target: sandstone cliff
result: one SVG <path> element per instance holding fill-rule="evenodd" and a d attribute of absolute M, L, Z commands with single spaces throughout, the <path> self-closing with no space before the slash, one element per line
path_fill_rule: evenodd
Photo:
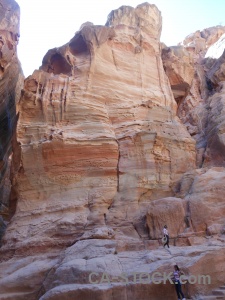
<path fill-rule="evenodd" d="M 19 37 L 19 7 L 15 1 L 9 1 L 1 0 L 0 3 L 0 239 L 6 225 L 15 209 L 12 200 L 10 205 L 9 200 L 11 188 L 11 183 L 9 179 L 10 175 L 10 171 L 12 148 L 12 141 L 15 130 L 16 122 L 16 103 L 19 100 L 21 88 L 23 84 L 23 78 L 21 68 L 17 56 L 16 49 Z"/>
<path fill-rule="evenodd" d="M 1 299 L 9 300 L 92 299 L 163 299 L 165 295 L 172 300 L 175 296 L 174 287 L 168 282 L 159 286 L 146 279 L 146 274 L 170 272 L 173 264 L 178 263 L 188 276 L 192 274 L 208 275 L 215 279 L 210 285 L 184 285 L 186 295 L 196 296 L 207 293 L 224 282 L 225 276 L 221 270 L 224 266 L 224 220 L 225 204 L 223 198 L 223 189 L 225 177 L 224 161 L 223 112 L 223 58 L 205 58 L 206 53 L 222 36 L 225 30 L 222 26 L 198 32 L 186 38 L 182 45 L 169 48 L 159 42 L 162 24 L 161 15 L 156 6 L 145 3 L 135 8 L 124 6 L 110 13 L 105 26 L 95 26 L 91 23 L 85 23 L 69 42 L 62 47 L 49 50 L 43 59 L 42 66 L 26 79 L 18 106 L 17 142 L 21 146 L 14 151 L 18 172 L 12 174 L 13 189 L 17 200 L 16 211 L 6 230 L 1 249 L 0 289 Z M 159 244 L 164 224 L 168 224 L 173 247 L 168 252 Z M 90 275 L 94 271 L 96 284 L 90 284 Z M 145 282 L 139 278 L 140 273 L 145 273 Z M 103 274 L 107 274 L 104 282 L 100 282 Z M 139 273 L 138 279 L 134 278 L 133 272 Z M 122 272 L 128 277 L 121 280 Z"/>
<path fill-rule="evenodd" d="M 178 104 L 177 115 L 185 125 L 190 134 L 196 141 L 197 166 L 199 169 L 193 172 L 184 175 L 184 181 L 188 176 L 189 187 L 185 186 L 186 192 L 182 190 L 183 183 L 181 183 L 181 196 L 188 199 L 190 212 L 192 216 L 192 225 L 197 229 L 206 230 L 207 233 L 214 234 L 224 232 L 224 199 L 223 195 L 224 185 L 224 133 L 223 124 L 224 116 L 223 112 L 224 84 L 223 70 L 224 66 L 224 55 L 221 49 L 224 45 L 223 41 L 225 32 L 225 27 L 217 26 L 197 32 L 187 37 L 181 45 L 169 48 L 164 47 L 162 54 L 165 71 L 169 78 L 172 89 L 176 100 Z M 177 80 L 174 85 L 175 78 Z"/>

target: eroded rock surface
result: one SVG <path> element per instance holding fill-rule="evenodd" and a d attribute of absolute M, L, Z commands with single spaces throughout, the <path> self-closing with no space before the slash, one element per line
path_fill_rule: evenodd
<path fill-rule="evenodd" d="M 7 1 L 5 0 L 1 0 L 0 3 L 0 125 L 0 201 L 0 240 L 5 228 L 6 223 L 10 218 L 14 209 L 13 205 L 9 201 L 11 189 L 10 171 L 12 148 L 12 141 L 15 130 L 16 122 L 16 104 L 20 97 L 21 88 L 23 84 L 23 78 L 19 60 L 18 59 L 16 50 L 19 37 L 19 7 L 14 0 Z"/>
<path fill-rule="evenodd" d="M 170 47 L 162 46 L 162 58 L 165 71 L 169 79 L 172 90 L 175 98 L 178 104 L 188 93 L 192 84 L 193 79 L 194 75 L 194 62 L 193 55 L 186 50 L 184 46 L 176 46 Z"/>
<path fill-rule="evenodd" d="M 222 126 L 221 114 L 223 105 L 223 96 L 224 64 L 224 54 L 216 58 L 216 54 L 221 53 L 224 43 L 224 36 L 225 28 L 221 26 L 216 26 L 190 35 L 183 41 L 182 46 L 177 46 L 179 50 L 186 54 L 184 59 L 179 59 L 180 55 L 179 52 L 174 52 L 172 48 L 164 48 L 162 54 L 164 65 L 171 84 L 172 89 L 174 89 L 173 82 L 176 74 L 181 74 L 179 81 L 180 86 L 186 82 L 186 91 L 181 96 L 176 98 L 176 90 L 175 97 L 178 103 L 178 108 L 177 113 L 179 117 L 184 124 L 191 135 L 196 140 L 197 160 L 197 166 L 223 166 L 223 163 L 219 157 L 224 155 L 220 148 L 223 147 L 220 143 L 222 127 L 220 131 L 218 127 Z M 194 72 L 183 71 L 187 69 L 187 63 L 188 61 L 188 68 Z M 216 117 L 220 115 L 220 119 Z M 182 70 L 181 72 L 176 70 Z M 172 68 L 173 72 L 170 71 Z"/>
<path fill-rule="evenodd" d="M 142 4 L 135 9 L 123 7 L 112 13 L 107 22 L 108 26 L 94 26 L 90 24 L 85 25 L 68 44 L 57 50 L 50 50 L 43 61 L 43 67 L 25 80 L 24 92 L 19 104 L 20 116 L 17 133 L 22 152 L 21 165 L 16 182 L 19 195 L 16 215 L 7 230 L 7 241 L 2 249 L 15 249 L 31 245 L 40 244 L 40 236 L 42 242 L 50 245 L 71 243 L 89 228 L 106 225 L 117 228 L 123 232 L 123 226 L 130 227 L 131 233 L 136 234 L 133 222 L 139 222 L 144 217 L 151 200 L 174 195 L 179 181 L 185 172 L 195 168 L 195 143 L 176 116 L 176 104 L 164 72 L 160 55 L 159 30 L 161 26 L 161 17 L 157 8 L 148 4 Z M 154 29 L 149 31 L 142 26 L 150 22 Z M 14 231 L 20 227 L 23 233 Z"/>

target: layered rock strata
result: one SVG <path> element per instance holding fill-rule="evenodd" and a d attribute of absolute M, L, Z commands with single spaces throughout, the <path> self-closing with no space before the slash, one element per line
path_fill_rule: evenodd
<path fill-rule="evenodd" d="M 181 182 L 180 190 L 176 195 L 182 198 L 187 208 L 186 220 L 190 226 L 196 232 L 205 232 L 206 235 L 211 236 L 224 235 L 225 226 L 224 209 L 225 211 L 224 192 L 225 175 L 224 162 L 224 54 L 224 40 L 225 28 L 221 26 L 217 26 L 196 32 L 185 39 L 183 43 L 175 48 L 177 52 L 174 51 L 174 47 L 164 47 L 162 51 L 162 56 L 165 70 L 169 78 L 172 89 L 175 75 L 179 74 L 183 75 L 179 79 L 179 87 L 186 83 L 187 89 L 185 93 L 178 98 L 175 90 L 174 95 L 178 103 L 178 107 L 177 114 L 186 127 L 190 134 L 196 141 L 197 165 L 199 169 L 186 173 Z M 180 60 L 181 53 L 185 53 L 185 57 L 191 57 L 187 65 L 187 59 Z M 179 72 L 178 70 L 187 70 L 187 68 L 194 70 L 194 73 L 186 72 Z"/>
<path fill-rule="evenodd" d="M 160 53 L 159 33 L 161 26 L 161 16 L 155 5 L 143 4 L 134 9 L 130 7 L 122 7 L 110 15 L 106 26 L 84 25 L 69 43 L 61 48 L 49 51 L 43 60 L 43 66 L 26 80 L 23 95 L 19 104 L 20 117 L 17 130 L 18 140 L 21 145 L 21 167 L 17 177 L 18 202 L 16 215 L 7 230 L 7 241 L 3 248 L 17 249 L 22 246 L 40 244 L 40 239 L 49 245 L 70 243 L 83 234 L 86 229 L 108 225 L 117 228 L 118 232 L 123 231 L 122 225 L 134 235 L 138 234 L 132 224 L 141 220 L 145 215 L 147 207 L 151 200 L 174 195 L 179 181 L 184 173 L 195 168 L 195 143 L 176 116 L 176 104 L 163 69 Z M 23 231 L 15 232 L 15 226 Z M 37 223 L 45 225 L 37 228 Z"/>

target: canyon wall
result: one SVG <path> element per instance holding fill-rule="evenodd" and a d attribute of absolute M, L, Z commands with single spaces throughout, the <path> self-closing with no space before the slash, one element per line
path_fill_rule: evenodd
<path fill-rule="evenodd" d="M 221 48 L 225 28 L 220 26 L 192 34 L 179 46 L 169 47 L 160 43 L 162 23 L 161 14 L 155 5 L 145 3 L 133 8 L 125 5 L 111 12 L 105 26 L 96 26 L 89 22 L 85 23 L 69 42 L 61 47 L 49 50 L 43 59 L 42 66 L 26 79 L 18 103 L 16 98 L 13 108 L 16 117 L 15 102 L 19 116 L 14 142 L 13 161 L 10 180 L 11 196 L 6 198 L 17 207 L 2 239 L 0 271 L 0 299 L 8 300 L 93 299 L 97 300 L 110 299 L 164 299 L 172 300 L 175 295 L 174 286 L 167 281 L 158 286 L 146 274 L 159 273 L 159 280 L 163 272 L 170 273 L 175 263 L 180 265 L 187 277 L 193 274 L 208 275 L 214 279 L 209 285 L 187 284 L 183 287 L 186 295 L 199 297 L 224 283 L 225 275 L 221 271 L 224 267 L 225 204 L 223 197 L 225 174 L 224 164 L 223 101 L 224 88 L 223 83 L 223 54 L 219 59 L 206 57 L 213 48 Z M 172 246 L 169 251 L 161 246 L 162 227 L 168 225 Z M 8 145 L 9 152 L 3 150 L 8 159 L 11 149 Z M 18 93 L 15 85 L 14 92 L 20 95 L 21 85 Z M 138 276 L 145 273 L 144 280 Z"/>
<path fill-rule="evenodd" d="M 15 206 L 13 201 L 9 201 L 10 197 L 11 187 L 10 172 L 13 138 L 15 141 L 16 115 L 16 102 L 18 102 L 23 84 L 23 77 L 21 67 L 18 59 L 16 50 L 19 37 L 19 19 L 20 13 L 18 4 L 14 1 L 9 1 L 1 0 L 0 3 L 0 240 L 8 221 L 9 221 L 15 210 Z"/>

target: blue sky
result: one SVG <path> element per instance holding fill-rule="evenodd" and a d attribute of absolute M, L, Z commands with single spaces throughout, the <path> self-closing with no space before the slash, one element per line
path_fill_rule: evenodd
<path fill-rule="evenodd" d="M 124 5 L 129 5 L 134 7 L 145 1 L 135 0 L 82 0 L 78 1 L 72 0 L 65 0 L 61 1 L 53 0 L 17 0 L 21 10 L 20 33 L 20 40 L 18 48 L 18 52 L 25 76 L 31 75 L 35 69 L 38 69 L 42 62 L 42 58 L 49 49 L 60 46 L 68 42 L 79 28 L 81 24 L 87 21 L 93 22 L 96 25 L 104 25 L 110 11 Z M 188 35 L 196 30 L 218 25 L 225 25 L 225 0 L 153 0 L 148 3 L 155 3 L 161 12 L 163 19 L 163 29 L 161 37 L 161 41 L 169 45 L 175 45 L 182 40 Z"/>

